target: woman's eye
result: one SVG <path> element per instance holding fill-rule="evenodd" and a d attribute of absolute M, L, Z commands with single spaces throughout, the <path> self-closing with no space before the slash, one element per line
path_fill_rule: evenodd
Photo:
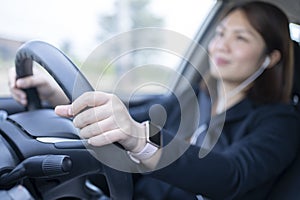
<path fill-rule="evenodd" d="M 236 36 L 237 40 L 245 42 L 248 42 L 247 38 L 243 36 L 237 36 L 237 38 Z"/>
<path fill-rule="evenodd" d="M 220 37 L 224 36 L 224 35 L 223 31 L 221 31 L 217 30 L 216 32 L 215 30 L 215 37 Z"/>

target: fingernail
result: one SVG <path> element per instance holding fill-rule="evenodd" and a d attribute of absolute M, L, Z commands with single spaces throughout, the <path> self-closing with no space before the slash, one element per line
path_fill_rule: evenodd
<path fill-rule="evenodd" d="M 73 116 L 73 113 L 71 107 L 69 107 L 68 110 L 68 114 L 69 116 Z"/>

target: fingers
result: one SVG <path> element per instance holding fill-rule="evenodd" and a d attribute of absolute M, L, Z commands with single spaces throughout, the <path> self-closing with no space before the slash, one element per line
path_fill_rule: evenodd
<path fill-rule="evenodd" d="M 28 88 L 37 87 L 41 85 L 45 84 L 45 80 L 44 79 L 37 76 L 30 76 L 22 78 L 21 78 L 17 80 L 15 84 L 17 88 L 20 88 L 24 89 Z"/>
<path fill-rule="evenodd" d="M 22 90 L 18 89 L 16 85 L 16 77 L 15 68 L 10 68 L 8 72 L 8 83 L 11 94 L 14 99 L 18 102 L 25 106 L 26 105 L 27 105 L 26 93 Z"/>
<path fill-rule="evenodd" d="M 57 115 L 64 117 L 71 117 L 76 116 L 74 120 L 74 121 L 78 120 L 77 126 L 81 128 L 82 127 L 88 124 L 95 122 L 95 119 L 99 118 L 95 111 L 95 107 L 105 104 L 108 100 L 108 94 L 100 92 L 87 92 L 77 98 L 72 104 L 68 105 L 60 105 L 55 107 L 55 111 Z M 92 109 L 87 109 L 87 108 L 91 108 Z M 101 116 L 100 119 L 102 118 Z"/>
<path fill-rule="evenodd" d="M 85 139 L 90 138 L 108 131 L 114 130 L 118 128 L 114 122 L 112 116 L 101 121 L 96 122 L 85 127 L 80 130 L 80 136 Z"/>
<path fill-rule="evenodd" d="M 75 100 L 72 104 L 72 111 L 73 115 L 76 115 L 81 112 L 85 109 L 89 107 L 96 107 L 104 104 L 108 102 L 110 98 L 110 94 L 109 94 L 102 92 L 86 92 Z"/>
<path fill-rule="evenodd" d="M 101 146 L 106 145 L 123 139 L 129 134 L 124 134 L 121 128 L 116 124 L 113 115 L 105 118 L 97 119 L 97 115 L 94 114 L 97 113 L 97 110 L 101 112 L 99 107 L 95 108 L 91 108 L 79 114 L 74 118 L 73 122 L 76 128 L 80 128 L 80 136 L 85 139 L 87 139 L 90 144 L 94 146 Z M 55 113 L 60 116 L 65 117 L 70 117 L 74 116 L 72 112 L 73 105 L 61 105 L 55 107 Z M 88 116 L 88 120 L 84 118 Z"/>
<path fill-rule="evenodd" d="M 63 117 L 73 117 L 72 110 L 72 105 L 58 105 L 60 106 L 56 106 L 55 109 L 55 113 L 60 116 Z"/>
<path fill-rule="evenodd" d="M 87 92 L 80 96 L 70 105 L 63 105 L 55 107 L 55 111 L 59 116 L 68 117 L 74 117 L 73 122 L 75 126 L 80 129 L 80 136 L 85 139 L 87 139 L 90 144 L 94 146 L 103 146 L 115 142 L 119 142 L 127 150 L 135 149 L 140 140 L 145 143 L 145 137 L 139 137 L 145 135 L 145 129 L 143 125 L 133 120 L 128 112 L 126 107 L 119 98 L 114 95 L 101 92 Z"/>
<path fill-rule="evenodd" d="M 94 146 L 101 146 L 106 145 L 123 139 L 129 134 L 124 134 L 122 130 L 116 122 L 112 113 L 112 109 L 110 104 L 108 104 L 110 95 L 105 93 L 99 92 L 89 92 L 82 95 L 75 100 L 72 104 L 68 105 L 61 105 L 55 107 L 55 113 L 60 116 L 65 117 L 74 117 L 73 122 L 75 127 L 80 128 L 80 137 L 87 139 L 90 144 Z"/>
<path fill-rule="evenodd" d="M 88 139 L 88 143 L 94 146 L 102 146 L 107 145 L 112 143 L 117 142 L 124 139 L 124 134 L 122 134 L 121 130 L 117 129 L 113 130 L 110 131 L 106 132 L 105 132 L 99 135 L 97 135 Z"/>
<path fill-rule="evenodd" d="M 108 111 L 112 108 L 106 108 L 109 106 L 105 104 L 108 100 L 107 96 L 106 98 L 102 96 L 107 94 L 100 92 L 87 92 L 82 95 L 75 100 L 72 104 L 68 105 L 60 105 L 55 107 L 55 111 L 57 115 L 64 117 L 71 117 L 75 116 L 73 122 L 76 127 L 81 128 L 85 127 L 85 126 L 96 122 L 104 119 L 110 116 L 110 111 Z"/>
<path fill-rule="evenodd" d="M 45 83 L 46 81 L 44 77 L 40 76 L 33 76 L 35 75 L 25 77 L 23 78 L 18 78 L 20 79 L 16 80 L 16 73 L 14 68 L 10 68 L 8 73 L 9 79 L 9 84 L 10 88 L 19 88 L 24 89 L 33 87 L 37 87 L 40 85 L 46 84 Z"/>
<path fill-rule="evenodd" d="M 78 114 L 77 115 L 74 119 L 73 121 L 74 125 L 78 128 L 82 128 L 90 124 L 92 124 L 98 121 L 101 121 L 111 116 L 111 106 L 107 104 L 105 104 L 103 105 L 87 109 Z"/>
<path fill-rule="evenodd" d="M 13 98 L 18 102 L 25 106 L 26 104 L 27 106 L 27 101 L 26 94 L 25 92 L 19 89 L 15 88 L 10 88 L 11 93 Z"/>
<path fill-rule="evenodd" d="M 12 96 L 15 100 L 19 102 L 23 105 L 27 105 L 27 101 L 26 94 L 22 89 L 30 88 L 33 87 L 37 87 L 40 85 L 44 84 L 44 79 L 39 76 L 30 76 L 18 79 L 17 81 L 16 79 L 16 75 L 15 68 L 10 68 L 8 72 L 8 80 L 9 88 L 11 92 Z"/>

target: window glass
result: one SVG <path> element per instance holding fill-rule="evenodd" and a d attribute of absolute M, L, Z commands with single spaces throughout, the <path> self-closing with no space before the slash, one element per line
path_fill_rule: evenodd
<path fill-rule="evenodd" d="M 300 42 L 300 25 L 294 24 L 295 23 L 290 23 L 290 27 L 291 37 L 293 40 L 298 42 L 299 44 Z"/>
<path fill-rule="evenodd" d="M 123 47 L 117 45 L 108 51 L 117 52 L 107 59 L 97 60 L 97 64 L 91 64 L 91 58 L 95 50 L 108 43 L 114 46 L 112 41 L 120 34 L 125 38 L 126 33 L 151 27 L 160 28 L 192 39 L 216 1 L 212 0 L 205 1 L 193 0 L 119 0 L 110 1 L 102 0 L 75 1 L 71 0 L 49 0 L 45 1 L 33 0 L 12 0 L 8 1 L 0 0 L 1 4 L 0 33 L 0 96 L 9 96 L 7 81 L 7 70 L 14 66 L 14 57 L 18 47 L 28 40 L 42 40 L 52 44 L 65 52 L 84 73 L 96 89 L 108 91 L 117 90 L 126 94 L 134 92 L 141 93 L 159 93 L 164 92 L 166 87 L 172 82 L 172 75 L 179 65 L 181 59 L 179 55 L 170 51 L 166 51 L 153 48 L 141 48 L 137 50 L 129 46 L 132 51 L 120 56 L 117 51 Z M 156 82 L 136 89 L 136 85 L 142 84 L 147 80 Z M 165 39 L 157 35 L 155 42 L 163 43 Z M 181 48 L 183 54 L 189 44 L 185 43 Z M 136 43 L 134 33 L 129 43 Z"/>

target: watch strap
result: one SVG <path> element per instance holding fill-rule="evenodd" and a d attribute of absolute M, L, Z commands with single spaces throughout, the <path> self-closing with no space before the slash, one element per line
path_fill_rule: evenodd
<path fill-rule="evenodd" d="M 145 160 L 148 159 L 154 155 L 158 149 L 157 147 L 149 143 L 146 143 L 145 147 L 139 152 L 136 153 L 128 151 L 128 154 L 131 159 L 132 160 L 137 163 L 140 163 L 141 160 Z"/>
<path fill-rule="evenodd" d="M 130 151 L 127 152 L 129 156 L 131 159 L 132 160 L 137 163 L 140 163 L 141 160 L 145 160 L 148 159 L 153 156 L 158 149 L 158 145 L 157 147 L 155 143 L 154 145 L 149 139 L 150 135 L 150 122 L 148 121 L 146 121 L 142 123 L 145 127 L 146 135 L 146 144 L 143 149 L 139 152 L 135 153 Z"/>

